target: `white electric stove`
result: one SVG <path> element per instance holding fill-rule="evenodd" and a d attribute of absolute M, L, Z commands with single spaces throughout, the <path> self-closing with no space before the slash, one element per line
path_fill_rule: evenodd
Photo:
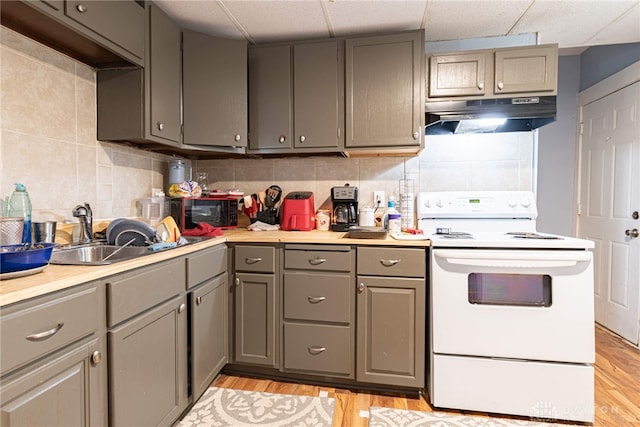
<path fill-rule="evenodd" d="M 595 359 L 593 289 L 592 241 L 536 232 L 537 209 L 533 192 L 498 192 L 454 192 L 420 193 L 417 199 L 418 226 L 432 241 L 430 260 L 430 319 L 431 343 L 429 363 L 429 391 L 431 403 L 437 407 L 519 415 L 539 419 L 558 419 L 592 422 L 594 411 L 593 363 Z"/>

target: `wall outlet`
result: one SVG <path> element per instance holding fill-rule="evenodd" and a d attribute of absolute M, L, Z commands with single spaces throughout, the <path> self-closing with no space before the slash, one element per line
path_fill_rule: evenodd
<path fill-rule="evenodd" d="M 385 192 L 383 191 L 374 191 L 373 194 L 373 206 L 374 208 L 378 207 L 382 207 L 382 208 L 386 207 Z"/>

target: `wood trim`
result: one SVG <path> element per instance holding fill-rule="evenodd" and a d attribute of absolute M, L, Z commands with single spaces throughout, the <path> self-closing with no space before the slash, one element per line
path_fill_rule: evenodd
<path fill-rule="evenodd" d="M 636 82 L 640 80 L 640 61 L 637 61 L 629 66 L 586 89 L 578 94 L 578 105 L 581 107 L 595 101 Z M 580 110 L 580 116 L 583 114 Z"/>

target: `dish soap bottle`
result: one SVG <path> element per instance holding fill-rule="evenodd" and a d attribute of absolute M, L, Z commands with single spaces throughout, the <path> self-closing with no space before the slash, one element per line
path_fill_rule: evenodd
<path fill-rule="evenodd" d="M 401 231 L 401 214 L 396 210 L 395 205 L 395 200 L 392 195 L 389 198 L 388 205 L 386 213 L 387 219 L 387 228 L 390 234 L 399 234 Z"/>
<path fill-rule="evenodd" d="M 32 206 L 25 185 L 21 183 L 16 183 L 14 191 L 9 199 L 8 216 L 13 217 L 19 217 L 24 218 L 24 222 L 22 238 L 22 243 L 31 243 L 31 224 Z"/>

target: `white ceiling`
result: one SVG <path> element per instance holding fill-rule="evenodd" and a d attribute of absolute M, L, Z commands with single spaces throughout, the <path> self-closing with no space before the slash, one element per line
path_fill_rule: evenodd
<path fill-rule="evenodd" d="M 640 0 L 252 0 L 155 0 L 183 28 L 228 38 L 245 39 L 251 44 L 279 41 L 334 37 L 371 33 L 400 31 L 424 28 L 427 42 L 538 33 L 539 43 L 557 43 L 564 52 L 578 53 L 588 46 L 640 42 Z"/>

